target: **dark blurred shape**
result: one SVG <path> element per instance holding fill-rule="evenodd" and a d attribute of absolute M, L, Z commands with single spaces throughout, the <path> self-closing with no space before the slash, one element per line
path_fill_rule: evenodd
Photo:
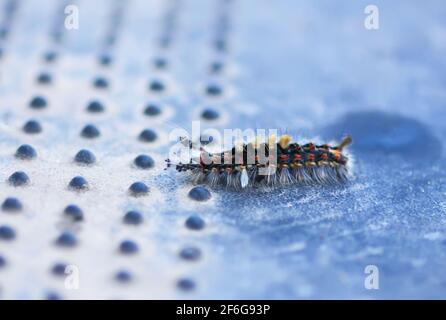
<path fill-rule="evenodd" d="M 371 156 L 376 155 L 381 157 L 384 155 L 399 155 L 409 162 L 420 161 L 426 161 L 427 154 L 429 161 L 434 161 L 440 157 L 442 147 L 441 143 L 437 138 L 433 136 L 428 127 L 417 120 L 400 115 L 382 112 L 383 111 L 366 111 L 364 112 L 355 112 L 346 114 L 340 121 L 328 127 L 323 131 L 326 138 L 332 137 L 340 138 L 346 134 L 352 135 L 354 142 L 352 145 L 352 150 L 360 153 L 366 153 Z"/>

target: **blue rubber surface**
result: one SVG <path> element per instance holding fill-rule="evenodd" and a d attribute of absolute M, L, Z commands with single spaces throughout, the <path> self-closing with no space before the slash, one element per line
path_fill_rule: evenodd
<path fill-rule="evenodd" d="M 68 30 L 63 27 L 65 16 L 60 0 L 20 0 L 14 17 L 3 9 L 10 0 L 1 0 L 0 26 L 8 25 L 9 35 L 0 41 L 0 203 L 0 298 L 17 299 L 130 299 L 203 298 L 207 299 L 418 298 L 446 298 L 446 182 L 445 163 L 446 9 L 444 1 L 374 1 L 380 11 L 380 29 L 371 31 L 364 28 L 366 2 L 237 0 L 231 1 L 184 0 L 179 2 L 134 0 L 124 3 L 123 20 L 112 13 L 118 2 L 110 0 L 65 2 L 79 7 L 79 30 Z M 354 180 L 342 187 L 319 186 L 279 188 L 270 192 L 242 192 L 196 189 L 176 172 L 164 170 L 170 144 L 168 134 L 175 128 L 190 129 L 192 120 L 201 120 L 201 128 L 276 128 L 300 141 L 338 141 L 346 133 L 353 135 Z M 368 264 L 379 269 L 379 289 L 367 290 L 364 285 Z M 77 267 L 79 289 L 67 287 L 66 265 Z"/>

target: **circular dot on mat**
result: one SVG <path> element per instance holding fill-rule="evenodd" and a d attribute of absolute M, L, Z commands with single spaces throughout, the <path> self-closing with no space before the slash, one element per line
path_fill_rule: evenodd
<path fill-rule="evenodd" d="M 58 236 L 55 242 L 56 244 L 57 245 L 61 247 L 75 247 L 77 244 L 77 239 L 75 235 L 72 232 L 68 231 L 64 231 Z"/>
<path fill-rule="evenodd" d="M 215 84 L 211 84 L 207 85 L 205 90 L 207 95 L 214 96 L 218 96 L 222 94 L 223 90 L 219 85 Z"/>
<path fill-rule="evenodd" d="M 141 213 L 137 211 L 128 211 L 124 216 L 123 220 L 125 224 L 137 225 L 141 224 L 143 221 L 143 217 Z"/>
<path fill-rule="evenodd" d="M 217 61 L 213 62 L 209 65 L 210 72 L 215 74 L 219 73 L 223 70 L 224 66 L 225 65 L 221 62 Z"/>
<path fill-rule="evenodd" d="M 154 92 L 161 92 L 165 90 L 165 86 L 164 83 L 159 80 L 152 80 L 149 84 L 149 89 Z"/>
<path fill-rule="evenodd" d="M 20 159 L 27 160 L 33 159 L 37 157 L 37 154 L 35 150 L 32 146 L 25 144 L 23 145 L 22 145 L 16 150 L 15 157 Z"/>
<path fill-rule="evenodd" d="M 16 234 L 15 230 L 11 227 L 7 225 L 1 225 L 0 228 L 0 240 L 5 240 L 7 241 L 15 239 L 16 235 Z"/>
<path fill-rule="evenodd" d="M 161 37 L 158 42 L 160 47 L 164 49 L 167 49 L 171 44 L 171 39 L 170 37 L 166 35 L 166 36 Z"/>
<path fill-rule="evenodd" d="M 61 42 L 63 37 L 63 33 L 59 30 L 54 30 L 51 34 L 51 36 L 53 40 L 55 43 L 59 43 Z"/>
<path fill-rule="evenodd" d="M 50 63 L 56 61 L 58 57 L 58 54 L 54 51 L 47 51 L 43 56 L 43 60 L 48 63 Z"/>
<path fill-rule="evenodd" d="M 6 27 L 2 27 L 1 29 L 0 27 L 0 39 L 6 39 L 8 36 L 10 32 L 10 29 Z"/>
<path fill-rule="evenodd" d="M 100 136 L 100 132 L 98 128 L 95 126 L 91 124 L 87 124 L 82 130 L 81 132 L 81 136 L 85 138 L 91 138 L 89 139 L 95 138 Z"/>
<path fill-rule="evenodd" d="M 195 187 L 194 187 L 189 191 L 188 196 L 192 199 L 198 201 L 206 201 L 210 199 L 211 198 L 211 194 L 209 191 L 209 190 L 202 186 L 197 186 Z"/>
<path fill-rule="evenodd" d="M 36 96 L 32 98 L 29 104 L 29 106 L 33 109 L 41 109 L 46 108 L 48 104 L 46 99 L 44 97 L 40 96 Z"/>
<path fill-rule="evenodd" d="M 28 134 L 36 134 L 41 132 L 42 130 L 42 128 L 39 122 L 35 120 L 30 120 L 26 122 L 23 127 L 23 131 Z"/>
<path fill-rule="evenodd" d="M 205 226 L 205 222 L 200 216 L 196 215 L 192 215 L 186 219 L 185 224 L 188 229 L 195 230 L 202 230 Z"/>
<path fill-rule="evenodd" d="M 107 66 L 111 65 L 113 61 L 112 57 L 108 54 L 103 54 L 98 57 L 98 63 L 103 66 Z"/>
<path fill-rule="evenodd" d="M 88 188 L 88 183 L 86 179 L 80 176 L 75 176 L 69 183 L 69 188 L 70 188 L 74 190 L 84 190 Z"/>
<path fill-rule="evenodd" d="M 190 261 L 195 261 L 201 258 L 201 250 L 195 247 L 186 247 L 182 249 L 179 254 L 182 259 Z"/>
<path fill-rule="evenodd" d="M 151 103 L 147 105 L 144 110 L 144 114 L 148 116 L 156 116 L 160 114 L 161 114 L 161 110 L 159 106 L 155 104 Z"/>
<path fill-rule="evenodd" d="M 142 182 L 134 182 L 129 188 L 129 190 L 130 194 L 136 197 L 141 196 L 148 194 L 150 190 L 148 186 Z"/>
<path fill-rule="evenodd" d="M 144 129 L 139 135 L 139 140 L 143 142 L 153 142 L 157 139 L 157 135 L 156 132 L 150 129 Z"/>
<path fill-rule="evenodd" d="M 177 287 L 181 290 L 186 291 L 190 291 L 194 289 L 195 289 L 196 286 L 194 281 L 188 278 L 182 278 L 177 281 Z"/>
<path fill-rule="evenodd" d="M 64 215 L 68 217 L 74 221 L 82 221 L 84 217 L 83 210 L 76 205 L 72 204 L 70 205 L 68 205 L 64 210 Z"/>
<path fill-rule="evenodd" d="M 75 155 L 74 160 L 74 161 L 80 164 L 90 165 L 96 162 L 96 158 L 92 152 L 88 150 L 84 149 L 82 149 Z"/>
<path fill-rule="evenodd" d="M 167 59 L 160 57 L 158 57 L 153 60 L 153 65 L 158 69 L 166 69 L 168 65 Z"/>
<path fill-rule="evenodd" d="M 101 113 L 105 111 L 105 109 L 104 105 L 100 102 L 96 100 L 93 100 L 92 102 L 91 100 L 87 106 L 87 111 L 91 113 Z"/>
<path fill-rule="evenodd" d="M 218 39 L 214 42 L 214 46 L 216 50 L 222 52 L 226 51 L 227 47 L 226 41 L 222 39 Z"/>
<path fill-rule="evenodd" d="M 121 242 L 119 248 L 120 252 L 124 254 L 134 254 L 138 252 L 139 251 L 139 247 L 138 246 L 134 241 L 130 240 L 125 240 Z"/>
<path fill-rule="evenodd" d="M 4 258 L 1 254 L 0 257 L 0 269 L 6 266 L 7 263 L 6 258 Z"/>
<path fill-rule="evenodd" d="M 94 87 L 100 89 L 105 89 L 109 87 L 109 83 L 107 79 L 102 77 L 98 77 L 94 79 L 93 84 Z"/>
<path fill-rule="evenodd" d="M 3 202 L 1 207 L 3 211 L 10 212 L 18 212 L 22 210 L 23 208 L 23 206 L 21 202 L 17 198 L 11 197 L 7 197 Z"/>
<path fill-rule="evenodd" d="M 153 158 L 147 155 L 139 155 L 134 159 L 134 163 L 138 168 L 145 169 L 153 168 L 154 166 L 154 162 Z"/>
<path fill-rule="evenodd" d="M 21 171 L 16 171 L 18 172 L 14 172 L 8 179 L 8 181 L 12 186 L 16 187 L 23 186 L 29 183 L 30 180 L 28 176 L 25 172 Z"/>
<path fill-rule="evenodd" d="M 65 272 L 67 265 L 68 264 L 58 262 L 53 265 L 51 269 L 51 273 L 57 276 L 64 276 L 66 275 Z"/>
<path fill-rule="evenodd" d="M 125 270 L 118 270 L 120 271 L 116 272 L 115 277 L 114 275 L 115 280 L 121 283 L 127 283 L 131 281 L 132 279 L 132 275 L 129 271 Z"/>
<path fill-rule="evenodd" d="M 62 300 L 62 299 L 61 295 L 54 291 L 49 291 L 51 292 L 46 293 L 45 298 L 47 300 L 53 301 Z"/>
<path fill-rule="evenodd" d="M 113 46 L 116 42 L 116 35 L 111 34 L 106 37 L 106 41 L 105 41 L 108 46 Z"/>
<path fill-rule="evenodd" d="M 213 109 L 208 108 L 208 109 L 203 110 L 201 114 L 201 117 L 206 120 L 214 120 L 218 119 L 220 115 L 219 115 L 218 111 L 217 111 Z"/>
<path fill-rule="evenodd" d="M 42 72 L 37 76 L 36 81 L 40 84 L 42 84 L 47 85 L 52 83 L 52 78 L 51 74 L 50 74 L 46 72 Z"/>

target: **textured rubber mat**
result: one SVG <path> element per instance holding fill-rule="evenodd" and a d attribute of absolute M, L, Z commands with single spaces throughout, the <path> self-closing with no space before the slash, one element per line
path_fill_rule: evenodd
<path fill-rule="evenodd" d="M 332 1 L 277 1 L 255 0 L 101 1 L 0 0 L 0 253 L 0 299 L 176 299 L 445 298 L 446 224 L 445 122 L 446 50 L 446 4 L 442 1 L 373 1 L 379 11 L 379 28 L 370 30 L 364 26 L 366 0 L 337 4 Z M 165 162 L 172 144 L 169 135 L 175 129 L 191 130 L 192 120 L 199 120 L 202 129 L 251 128 L 275 128 L 299 140 L 331 142 L 340 140 L 347 133 L 353 136 L 354 179 L 342 186 L 294 186 L 242 192 L 193 185 L 174 170 L 165 170 Z"/>

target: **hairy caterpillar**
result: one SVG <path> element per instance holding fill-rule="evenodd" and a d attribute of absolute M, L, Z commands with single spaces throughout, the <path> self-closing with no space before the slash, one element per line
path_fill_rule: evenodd
<path fill-rule="evenodd" d="M 256 141 L 248 144 L 237 144 L 230 150 L 219 153 L 209 153 L 203 147 L 199 148 L 199 157 L 190 159 L 189 163 L 181 163 L 173 164 L 171 160 L 167 159 L 167 167 L 174 166 L 177 171 L 191 173 L 191 180 L 195 183 L 204 183 L 214 187 L 221 186 L 238 190 L 251 187 L 266 186 L 272 187 L 284 185 L 338 184 L 346 182 L 349 176 L 348 157 L 342 153 L 344 148 L 352 142 L 352 138 L 347 135 L 338 146 L 316 145 L 310 142 L 306 144 L 290 143 L 291 139 L 290 135 L 282 135 L 277 143 L 275 137 L 270 137 L 268 143 Z M 194 148 L 193 143 L 184 138 L 182 142 L 187 143 L 190 149 Z"/>

